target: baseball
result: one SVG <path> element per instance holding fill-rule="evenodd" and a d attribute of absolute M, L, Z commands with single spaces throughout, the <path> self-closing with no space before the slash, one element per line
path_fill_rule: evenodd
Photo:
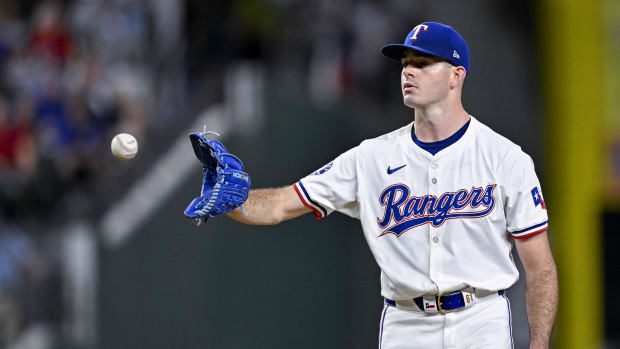
<path fill-rule="evenodd" d="M 138 143 L 134 136 L 130 134 L 125 133 L 121 133 L 113 137 L 111 144 L 111 150 L 113 154 L 116 158 L 125 160 L 133 158 L 137 154 L 138 150 Z"/>

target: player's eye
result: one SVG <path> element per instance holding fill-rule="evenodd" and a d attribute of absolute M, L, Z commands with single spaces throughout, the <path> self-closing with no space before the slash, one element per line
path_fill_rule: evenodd
<path fill-rule="evenodd" d="M 421 60 L 421 61 L 414 63 L 414 67 L 415 66 L 418 68 L 423 68 L 433 63 L 435 63 L 434 62 L 427 60 Z"/>
<path fill-rule="evenodd" d="M 410 65 L 419 69 L 421 69 L 433 63 L 435 63 L 434 62 L 426 60 L 416 60 L 418 61 L 414 61 L 402 62 L 402 68 L 404 69 Z"/>

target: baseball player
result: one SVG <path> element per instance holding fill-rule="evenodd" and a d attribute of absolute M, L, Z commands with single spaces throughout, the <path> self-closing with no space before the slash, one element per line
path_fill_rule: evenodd
<path fill-rule="evenodd" d="M 404 104 L 414 109 L 414 122 L 377 138 L 365 140 L 320 169 L 290 186 L 274 189 L 249 190 L 249 176 L 244 190 L 239 192 L 239 182 L 226 192 L 234 203 L 224 206 L 224 199 L 213 194 L 227 188 L 229 181 L 222 179 L 204 180 L 202 196 L 195 199 L 185 212 L 188 217 L 203 221 L 210 216 L 225 213 L 230 217 L 245 224 L 266 225 L 275 224 L 311 212 L 320 220 L 336 210 L 360 220 L 366 240 L 381 270 L 381 294 L 385 298 L 378 334 L 379 348 L 512 348 L 510 304 L 503 291 L 516 283 L 519 275 L 511 254 L 513 241 L 523 263 L 526 276 L 526 301 L 531 341 L 530 348 L 548 348 L 557 307 L 557 275 L 547 236 L 547 211 L 532 160 L 520 147 L 498 134 L 466 112 L 461 101 L 463 83 L 470 69 L 469 54 L 466 42 L 453 28 L 436 22 L 425 22 L 414 27 L 402 43 L 383 46 L 381 53 L 402 64 L 401 84 Z M 216 157 L 228 154 L 221 144 L 211 145 L 203 138 L 209 152 L 196 151 L 197 155 L 206 153 Z M 215 170 L 206 168 L 205 172 L 221 173 L 230 167 L 221 160 Z M 235 159 L 234 170 L 244 170 Z M 219 188 L 212 189 L 214 183 L 222 183 Z M 234 209 L 243 202 L 243 209 Z"/>

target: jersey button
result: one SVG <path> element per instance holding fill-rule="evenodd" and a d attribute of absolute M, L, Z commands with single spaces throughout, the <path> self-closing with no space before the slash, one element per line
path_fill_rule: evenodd
<path fill-rule="evenodd" d="M 438 165 L 433 163 L 431 166 L 432 169 L 437 169 Z"/>
<path fill-rule="evenodd" d="M 439 242 L 439 238 L 437 237 L 435 237 L 432 239 L 434 243 L 438 243 Z"/>
<path fill-rule="evenodd" d="M 437 183 L 437 179 L 436 178 L 432 178 L 431 182 L 433 183 L 431 184 L 436 184 Z"/>

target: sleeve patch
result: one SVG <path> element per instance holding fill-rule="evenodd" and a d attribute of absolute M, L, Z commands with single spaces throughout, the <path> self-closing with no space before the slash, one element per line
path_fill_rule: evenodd
<path fill-rule="evenodd" d="M 538 187 L 534 187 L 531 191 L 531 192 L 535 207 L 539 205 L 544 209 L 546 209 L 546 206 L 543 198 L 539 191 Z"/>
<path fill-rule="evenodd" d="M 328 171 L 332 168 L 333 164 L 333 161 L 330 162 L 320 169 L 313 173 L 315 175 L 320 175 Z"/>

